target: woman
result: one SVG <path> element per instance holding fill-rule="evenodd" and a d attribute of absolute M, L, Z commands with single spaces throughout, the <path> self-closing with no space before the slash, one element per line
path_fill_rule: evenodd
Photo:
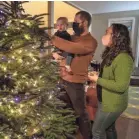
<path fill-rule="evenodd" d="M 115 128 L 115 122 L 117 119 L 127 107 L 128 103 L 128 89 L 130 81 L 130 77 L 133 69 L 133 59 L 132 52 L 130 46 L 130 41 L 129 32 L 126 26 L 121 24 L 112 24 L 107 30 L 105 35 L 102 38 L 102 42 L 105 47 L 106 47 L 104 53 L 103 51 L 102 58 L 103 60 L 101 64 L 101 68 L 99 76 L 95 73 L 89 74 L 88 76 L 90 80 L 97 83 L 97 93 L 98 101 L 99 101 L 97 113 L 95 118 L 93 127 L 92 131 L 93 135 L 93 139 L 104 139 L 105 137 L 105 132 L 106 130 L 107 139 L 117 139 L 117 136 Z"/>

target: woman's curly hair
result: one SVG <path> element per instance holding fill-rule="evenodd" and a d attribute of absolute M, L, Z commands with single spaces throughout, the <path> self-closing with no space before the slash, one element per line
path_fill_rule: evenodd
<path fill-rule="evenodd" d="M 115 57 L 122 52 L 127 53 L 133 58 L 131 59 L 135 59 L 133 57 L 132 50 L 130 46 L 130 37 L 128 29 L 125 25 L 121 24 L 119 24 L 115 23 L 111 25 L 112 29 L 112 46 L 110 47 L 106 47 L 106 48 L 103 53 L 102 55 L 103 63 L 104 65 L 109 66 L 110 66 Z"/>

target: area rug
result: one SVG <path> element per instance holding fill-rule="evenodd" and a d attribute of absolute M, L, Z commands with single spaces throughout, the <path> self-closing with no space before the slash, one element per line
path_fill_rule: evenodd
<path fill-rule="evenodd" d="M 126 116 L 125 117 L 137 120 L 139 120 L 139 87 L 135 87 L 131 86 L 130 86 L 129 91 L 128 95 L 129 93 L 129 98 L 128 107 L 122 115 L 122 116 Z"/>

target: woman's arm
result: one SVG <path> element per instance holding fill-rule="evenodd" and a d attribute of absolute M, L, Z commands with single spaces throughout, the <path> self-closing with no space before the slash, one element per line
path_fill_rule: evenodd
<path fill-rule="evenodd" d="M 97 83 L 98 84 L 102 86 L 102 87 L 110 90 L 113 91 L 120 93 L 123 93 L 128 87 L 130 82 L 130 78 L 133 68 L 133 61 L 130 57 L 125 55 L 121 55 L 119 58 L 118 60 L 117 58 L 117 62 L 114 72 L 115 80 L 110 80 L 99 77 L 101 78 L 98 78 Z"/>

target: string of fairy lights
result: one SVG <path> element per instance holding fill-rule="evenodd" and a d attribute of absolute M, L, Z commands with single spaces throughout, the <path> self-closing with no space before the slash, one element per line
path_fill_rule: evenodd
<path fill-rule="evenodd" d="M 4 107 L 2 106 L 6 104 L 6 105 L 9 110 L 9 116 L 12 116 L 17 117 L 25 115 L 29 113 L 31 108 L 35 106 L 40 104 L 40 100 L 37 98 L 35 98 L 31 100 L 30 99 L 33 96 L 27 93 L 24 95 L 22 95 L 18 94 L 20 89 L 21 88 L 17 86 L 21 86 L 21 85 L 20 85 L 23 81 L 26 86 L 27 87 L 33 89 L 33 87 L 37 89 L 37 90 L 35 91 L 40 92 L 39 85 L 43 83 L 43 84 L 47 83 L 45 81 L 45 79 L 43 79 L 43 75 L 41 73 L 35 80 L 32 78 L 27 78 L 25 74 L 24 74 L 19 77 L 23 80 L 17 80 L 16 83 L 16 87 L 13 89 L 7 89 L 5 85 L 3 89 L 0 89 L 0 92 L 9 92 L 13 95 L 9 95 L 5 97 L 0 98 L 0 110 Z M 13 78 L 17 78 L 19 75 L 17 70 L 13 68 L 14 70 L 9 69 L 11 63 L 12 64 L 17 64 L 18 66 L 25 67 L 29 66 L 29 67 L 35 64 L 36 66 L 33 68 L 36 70 L 40 70 L 40 68 L 36 62 L 38 61 L 36 57 L 36 53 L 35 55 L 29 51 L 29 54 L 27 49 L 24 50 L 17 50 L 11 53 L 13 54 L 9 55 L 8 54 L 8 58 L 6 55 L 2 55 L 0 63 L 1 63 L 0 71 L 4 73 L 4 78 L 7 79 L 11 80 Z M 53 96 L 54 91 L 50 91 L 45 93 L 48 95 L 48 100 L 50 100 L 54 97 Z M 38 127 L 34 127 L 31 132 L 32 135 L 38 132 L 39 128 Z M 32 60 L 24 61 L 23 59 L 24 55 L 26 57 L 28 57 Z M 10 139 L 12 138 L 8 135 L 6 135 L 4 139 Z M 29 129 L 24 129 L 25 135 L 27 134 L 28 130 Z M 17 135 L 18 139 L 22 139 L 22 137 L 21 135 Z M 34 135 L 33 139 L 37 138 Z M 48 117 L 49 119 L 49 120 L 53 117 Z M 22 87 L 24 87 L 23 84 L 22 84 Z M 28 101 L 26 100 L 30 100 L 31 101 Z M 23 102 L 26 101 L 26 103 Z M 44 128 L 44 123 L 43 126 Z"/>

